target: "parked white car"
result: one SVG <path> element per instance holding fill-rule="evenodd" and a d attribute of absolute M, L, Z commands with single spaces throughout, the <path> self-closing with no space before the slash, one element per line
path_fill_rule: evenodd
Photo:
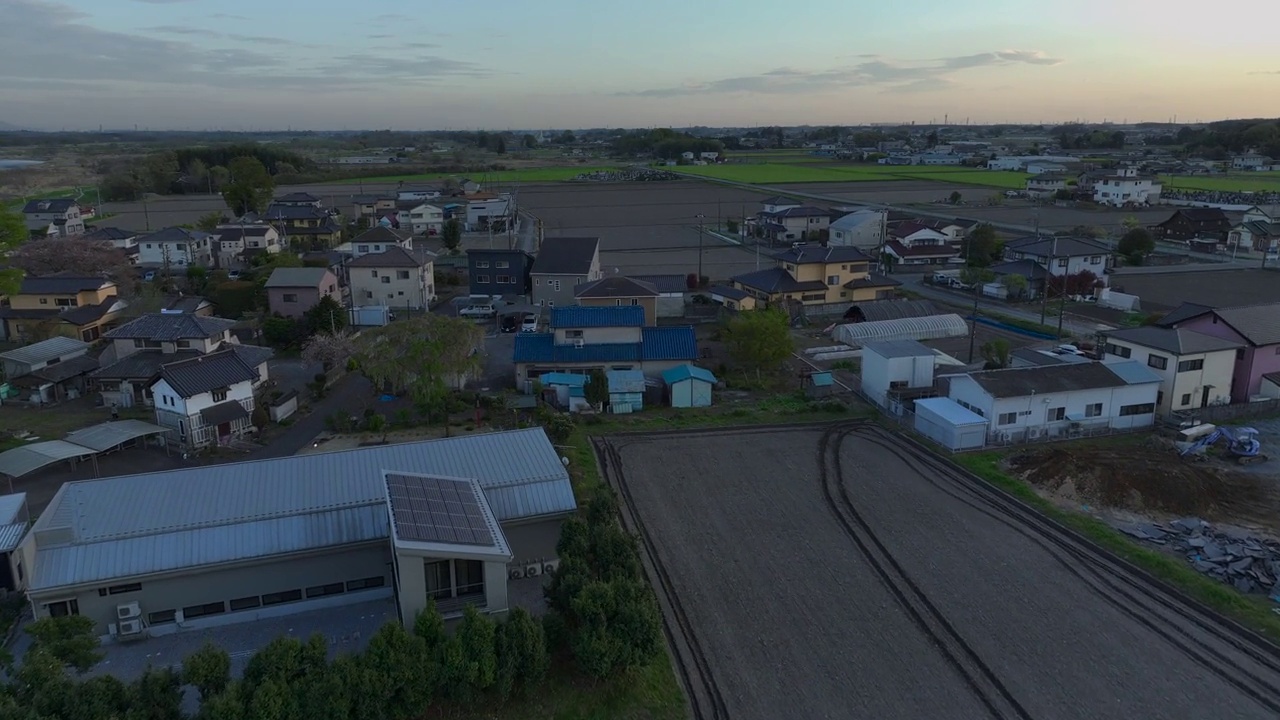
<path fill-rule="evenodd" d="M 496 310 L 493 305 L 473 304 L 462 308 L 458 313 L 460 317 L 479 319 L 490 319 L 496 316 Z"/>
<path fill-rule="evenodd" d="M 538 315 L 531 313 L 526 313 L 523 317 L 520 329 L 521 332 L 536 332 L 538 328 Z"/>

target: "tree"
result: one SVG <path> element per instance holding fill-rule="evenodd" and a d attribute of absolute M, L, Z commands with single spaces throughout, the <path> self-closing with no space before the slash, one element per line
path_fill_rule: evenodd
<path fill-rule="evenodd" d="M 328 334 L 336 334 L 347 326 L 348 320 L 347 311 L 342 305 L 329 295 L 325 295 L 311 308 L 304 314 L 303 321 L 307 335 Z"/>
<path fill-rule="evenodd" d="M 364 332 L 355 341 L 354 356 L 361 371 L 381 388 L 407 394 L 416 404 L 432 413 L 439 413 L 445 410 L 451 385 L 481 369 L 484 331 L 468 319 L 428 314 L 423 316 Z"/>
<path fill-rule="evenodd" d="M 182 678 L 184 682 L 196 687 L 202 701 L 206 701 L 216 695 L 223 693 L 230 684 L 230 658 L 226 651 L 207 641 L 201 648 L 184 659 L 182 665 Z"/>
<path fill-rule="evenodd" d="M 228 167 L 230 179 L 222 193 L 225 201 L 235 216 L 239 217 L 249 212 L 263 213 L 271 200 L 274 190 L 274 181 L 264 165 L 257 158 L 246 156 L 233 158 Z"/>
<path fill-rule="evenodd" d="M 24 217 L 0 203 L 0 257 L 13 250 L 29 239 L 30 234 L 26 227 Z M 23 271 L 18 268 L 6 268 L 0 271 L 0 295 L 7 295 L 16 294 L 20 288 Z"/>
<path fill-rule="evenodd" d="M 182 710 L 182 682 L 180 674 L 169 667 L 159 669 L 149 668 L 130 685 L 130 711 L 127 717 L 142 720 L 181 720 L 184 716 Z"/>
<path fill-rule="evenodd" d="M 220 166 L 214 166 L 209 169 L 210 181 L 215 192 L 219 191 L 224 188 L 229 184 L 231 176 L 230 172 L 226 167 Z"/>
<path fill-rule="evenodd" d="M 523 147 L 527 149 L 531 149 L 535 148 L 537 144 L 537 140 L 534 135 L 530 134 L 524 134 L 522 140 Z"/>
<path fill-rule="evenodd" d="M 282 349 L 292 348 L 300 344 L 306 338 L 306 330 L 304 325 L 290 318 L 276 315 L 265 318 L 262 325 L 263 337 L 267 344 Z"/>
<path fill-rule="evenodd" d="M 495 152 L 498 154 L 505 154 L 507 150 L 505 140 L 503 137 L 499 136 L 496 141 Z"/>
<path fill-rule="evenodd" d="M 344 329 L 335 334 L 322 333 L 313 335 L 304 344 L 302 350 L 302 359 L 308 363 L 320 364 L 327 370 L 332 368 L 345 366 L 353 354 L 354 350 L 352 335 Z"/>
<path fill-rule="evenodd" d="M 72 667 L 82 673 L 87 671 L 102 659 L 102 655 L 98 650 L 99 644 L 98 637 L 94 630 L 94 621 L 90 618 L 78 615 L 50 617 L 39 619 L 27 626 L 26 631 L 33 639 L 32 649 L 37 648 L 64 664 Z"/>
<path fill-rule="evenodd" d="M 1028 287 L 1028 282 L 1025 276 L 1014 273 L 1008 273 L 1000 277 L 1000 283 L 1005 287 L 1010 298 L 1021 298 L 1026 294 Z"/>
<path fill-rule="evenodd" d="M 590 370 L 584 390 L 585 400 L 597 409 L 603 408 L 609 401 L 609 393 L 607 376 L 603 369 L 597 369 Z"/>
<path fill-rule="evenodd" d="M 25 243 L 11 252 L 7 261 L 14 267 L 30 275 L 44 275 L 62 272 L 79 275 L 98 276 L 104 275 L 118 283 L 120 291 L 129 292 L 133 287 L 133 267 L 124 252 L 105 241 L 68 238 L 64 239 L 49 239 Z"/>
<path fill-rule="evenodd" d="M 206 699 L 202 698 L 200 709 L 196 720 L 248 720 L 245 710 L 244 703 L 238 690 L 234 688 L 218 695 Z"/>
<path fill-rule="evenodd" d="M 1002 249 L 995 228 L 987 223 L 981 223 L 970 230 L 962 242 L 962 256 L 971 266 L 986 267 L 999 259 L 1002 253 Z"/>
<path fill-rule="evenodd" d="M 221 211 L 211 211 L 197 219 L 195 224 L 196 228 L 205 232 L 212 232 L 216 229 L 218 225 L 223 223 L 225 219 Z"/>
<path fill-rule="evenodd" d="M 1145 257 L 1155 250 L 1155 241 L 1150 232 L 1144 228 L 1136 227 L 1123 234 L 1117 245 L 1117 252 L 1124 256 L 1129 263 L 1135 265 L 1141 265 Z"/>
<path fill-rule="evenodd" d="M 725 226 L 728 233 L 733 234 L 737 234 L 739 231 L 739 225 L 737 221 L 731 218 L 726 220 Z"/>
<path fill-rule="evenodd" d="M 604 679 L 629 669 L 647 664 L 656 656 L 662 646 L 662 625 L 657 603 L 647 585 L 637 579 L 619 579 L 608 582 L 597 581 L 588 584 L 573 600 L 574 613 L 579 623 L 571 641 L 574 657 L 580 668 L 591 677 Z"/>
<path fill-rule="evenodd" d="M 457 250 L 460 245 L 461 241 L 462 230 L 461 225 L 456 218 L 452 218 L 444 223 L 441 235 L 444 246 L 451 253 Z"/>
<path fill-rule="evenodd" d="M 980 349 L 981 354 L 985 362 L 984 369 L 1000 369 L 1008 367 L 1010 360 L 1011 347 L 1007 339 L 997 338 L 983 344 Z"/>
<path fill-rule="evenodd" d="M 500 697 L 504 698 L 536 686 L 542 681 L 549 667 L 550 662 L 544 627 L 523 608 L 517 607 L 511 610 L 506 621 L 498 626 L 496 645 L 497 667 L 495 687 Z"/>
<path fill-rule="evenodd" d="M 1137 217 L 1132 215 L 1128 215 L 1121 220 L 1121 226 L 1125 231 L 1129 231 L 1140 228 L 1141 224 Z"/>
<path fill-rule="evenodd" d="M 794 345 L 787 313 L 780 309 L 772 309 L 741 312 L 730 321 L 724 333 L 732 359 L 746 368 L 754 370 L 758 378 L 764 369 L 775 369 L 792 354 Z"/>
<path fill-rule="evenodd" d="M 424 640 L 428 646 L 434 648 L 443 643 L 447 636 L 443 618 L 437 608 L 433 599 L 428 599 L 427 607 L 416 615 L 413 629 L 413 633 Z"/>
<path fill-rule="evenodd" d="M 423 639 L 406 631 L 401 623 L 393 620 L 383 625 L 372 638 L 361 659 L 379 680 L 381 687 L 377 697 L 385 702 L 385 714 L 393 718 L 416 718 L 424 713 L 433 696 L 437 679 L 433 660 Z"/>
<path fill-rule="evenodd" d="M 960 271 L 960 280 L 967 285 L 971 285 L 975 287 L 976 291 L 980 291 L 982 285 L 989 282 L 993 279 L 994 275 L 991 271 L 983 267 L 971 266 L 967 266 Z"/>
<path fill-rule="evenodd" d="M 466 682 L 471 692 L 477 694 L 491 688 L 494 684 L 497 672 L 496 635 L 497 630 L 494 621 L 487 615 L 480 614 L 471 604 L 464 609 L 464 616 L 455 636 L 466 659 Z"/>
<path fill-rule="evenodd" d="M 955 205 L 959 205 L 962 201 L 963 195 L 958 191 L 954 191 L 949 195 L 949 200 L 950 204 Z"/>

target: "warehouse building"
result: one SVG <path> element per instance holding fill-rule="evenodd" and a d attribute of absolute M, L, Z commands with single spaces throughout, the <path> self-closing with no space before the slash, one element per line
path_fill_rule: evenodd
<path fill-rule="evenodd" d="M 23 540 L 18 552 L 29 574 L 28 594 L 36 617 L 78 614 L 94 619 L 101 636 L 124 639 L 196 629 L 391 597 L 401 601 L 401 615 L 409 619 L 432 596 L 447 617 L 470 603 L 491 614 L 507 611 L 507 579 L 539 575 L 553 567 L 561 523 L 577 509 L 564 463 L 540 428 L 521 430 L 68 483 L 62 487 Z"/>

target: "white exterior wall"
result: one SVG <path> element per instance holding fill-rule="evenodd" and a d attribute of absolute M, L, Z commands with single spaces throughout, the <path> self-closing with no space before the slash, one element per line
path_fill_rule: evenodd
<path fill-rule="evenodd" d="M 409 214 L 409 223 L 414 234 L 424 235 L 433 232 L 438 233 L 442 231 L 443 225 L 443 210 L 432 205 L 425 204 L 412 209 Z"/>
<path fill-rule="evenodd" d="M 1148 179 L 1112 179 L 1099 180 L 1094 186 L 1094 199 L 1097 203 L 1118 206 L 1130 202 L 1142 204 L 1157 200 L 1160 194 L 1161 185 Z"/>
<path fill-rule="evenodd" d="M 357 307 L 376 305 L 386 305 L 394 309 L 407 307 L 420 309 L 427 305 L 434 294 L 433 262 L 419 268 L 375 268 L 361 267 L 348 269 L 352 304 Z M 409 277 L 405 279 L 399 277 L 399 271 L 408 271 Z M 390 282 L 382 282 L 385 277 Z"/>
<path fill-rule="evenodd" d="M 1156 403 L 1159 384 L 1130 385 L 1114 388 L 1092 389 L 1010 398 L 994 399 L 973 380 L 967 376 L 951 376 L 949 395 L 951 399 L 977 409 L 988 421 L 988 431 L 996 437 L 1005 432 L 1013 434 L 1038 431 L 1051 436 L 1065 434 L 1073 421 L 1066 420 L 1051 422 L 1046 418 L 1051 408 L 1065 407 L 1065 416 L 1085 417 L 1087 405 L 1102 403 L 1101 415 L 1083 420 L 1084 425 L 1108 426 L 1114 429 L 1127 429 L 1150 426 L 1154 423 L 1154 414 L 1119 416 L 1120 408 L 1125 406 Z M 1000 415 L 1015 412 L 1015 423 L 1000 424 Z"/>
<path fill-rule="evenodd" d="M 252 384 L 249 380 L 237 383 L 229 387 L 226 400 L 215 402 L 210 392 L 202 393 L 191 398 L 183 398 L 162 378 L 151 387 L 157 408 L 189 416 L 195 415 L 204 409 L 212 406 L 220 402 L 253 400 Z"/>
<path fill-rule="evenodd" d="M 933 385 L 934 356 L 929 356 L 885 358 L 868 349 L 864 349 L 862 355 L 861 373 L 862 377 L 862 389 L 871 399 L 882 407 L 887 406 L 887 393 L 893 383 L 904 382 L 910 388 L 927 387 Z"/>
<path fill-rule="evenodd" d="M 568 345 L 574 343 L 575 338 L 570 338 L 565 334 L 570 331 L 581 332 L 584 344 L 637 343 L 642 341 L 642 327 L 601 327 L 599 328 L 578 328 L 554 329 L 556 345 Z"/>
<path fill-rule="evenodd" d="M 173 267 L 186 267 L 192 265 L 208 265 L 211 257 L 210 240 L 206 238 L 187 242 L 178 243 L 174 242 L 165 243 L 145 242 L 139 244 L 138 263 L 144 265 L 151 265 L 162 266 L 166 261 L 166 245 L 169 265 Z"/>
<path fill-rule="evenodd" d="M 1211 386 L 1208 405 L 1229 403 L 1235 368 L 1235 350 L 1229 350 L 1177 356 L 1167 352 L 1152 349 L 1130 342 L 1108 338 L 1107 343 L 1128 348 L 1132 354 L 1128 359 L 1145 364 L 1162 379 L 1159 388 L 1160 395 L 1157 412 L 1162 415 L 1167 415 L 1174 411 L 1202 408 L 1204 387 Z M 1180 361 L 1203 359 L 1203 369 L 1178 373 L 1177 368 Z M 1164 370 L 1149 365 L 1149 355 L 1155 355 L 1168 359 Z M 1183 404 L 1183 395 L 1190 395 L 1189 402 Z M 1108 354 L 1109 358 L 1120 358 Z"/>
<path fill-rule="evenodd" d="M 1100 250 L 1097 255 L 1087 256 L 1073 256 L 1066 258 L 1054 257 L 1053 266 L 1050 270 L 1053 275 L 1057 276 L 1078 274 L 1083 271 L 1089 271 L 1105 281 L 1106 253 Z M 1042 258 L 1042 264 L 1047 262 L 1049 258 Z M 1068 260 L 1064 268 L 1062 263 L 1063 259 Z"/>

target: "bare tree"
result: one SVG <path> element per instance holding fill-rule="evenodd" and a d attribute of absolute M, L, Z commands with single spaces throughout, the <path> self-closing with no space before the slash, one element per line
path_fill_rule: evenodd
<path fill-rule="evenodd" d="M 10 253 L 8 263 L 30 275 L 44 275 L 62 272 L 93 276 L 105 276 L 118 283 L 120 292 L 132 290 L 132 267 L 123 251 L 104 241 L 70 238 L 66 239 L 48 239 L 24 243 Z"/>
<path fill-rule="evenodd" d="M 320 363 L 327 369 L 344 365 L 354 354 L 356 348 L 353 334 L 347 331 L 341 331 L 336 334 L 321 333 L 313 336 L 307 340 L 302 349 L 302 358 L 309 363 Z"/>

